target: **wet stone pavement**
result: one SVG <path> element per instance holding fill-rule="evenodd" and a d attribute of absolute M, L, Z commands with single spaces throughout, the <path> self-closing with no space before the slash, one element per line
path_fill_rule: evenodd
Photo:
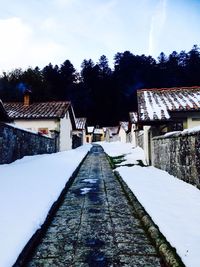
<path fill-rule="evenodd" d="M 161 266 L 159 257 L 154 247 L 149 240 L 144 231 L 139 221 L 134 215 L 132 208 L 128 203 L 119 183 L 113 173 L 105 154 L 100 146 L 94 146 L 91 150 L 63 201 L 41 242 L 35 251 L 30 261 L 26 266 L 31 267 L 55 267 L 88 267 L 101 267 L 128 266 L 157 267 Z"/>

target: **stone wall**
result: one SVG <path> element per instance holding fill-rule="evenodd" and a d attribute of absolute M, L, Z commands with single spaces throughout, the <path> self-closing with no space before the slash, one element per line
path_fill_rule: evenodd
<path fill-rule="evenodd" d="M 27 155 L 33 155 L 47 153 L 53 153 L 57 151 L 56 140 L 56 139 L 49 138 L 41 135 L 17 128 L 8 124 L 0 123 L 0 164 L 10 163 Z"/>
<path fill-rule="evenodd" d="M 196 185 L 200 190 L 200 132 L 195 132 L 191 133 L 184 131 L 182 132 L 178 132 L 171 135 L 165 136 L 154 137 L 152 143 L 152 164 L 156 167 L 166 171 L 171 174 L 191 184 Z"/>

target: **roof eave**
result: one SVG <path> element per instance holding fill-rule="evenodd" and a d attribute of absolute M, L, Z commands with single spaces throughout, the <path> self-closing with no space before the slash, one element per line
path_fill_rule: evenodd
<path fill-rule="evenodd" d="M 167 120 L 138 120 L 137 124 L 144 125 L 161 125 L 159 124 L 174 122 L 174 120 L 168 119 L 169 120 L 165 119 Z"/>

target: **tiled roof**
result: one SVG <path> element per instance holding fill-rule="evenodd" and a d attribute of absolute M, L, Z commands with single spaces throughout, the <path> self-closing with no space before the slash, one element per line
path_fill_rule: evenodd
<path fill-rule="evenodd" d="M 86 126 L 86 120 L 88 119 L 84 118 L 77 118 L 75 119 L 76 123 L 76 129 L 79 130 L 84 130 Z"/>
<path fill-rule="evenodd" d="M 170 111 L 195 111 L 200 110 L 200 87 L 178 87 L 174 88 L 150 89 L 143 89 L 137 91 L 138 103 L 138 121 L 156 121 L 163 120 L 165 121 L 170 119 Z"/>
<path fill-rule="evenodd" d="M 136 123 L 138 122 L 138 116 L 137 112 L 130 112 L 129 115 L 131 123 L 135 124 Z"/>
<path fill-rule="evenodd" d="M 15 119 L 30 119 L 59 118 L 63 118 L 65 115 L 70 106 L 70 102 L 62 101 L 58 102 L 47 102 L 33 103 L 28 106 L 26 106 L 22 103 L 18 102 L 14 103 L 4 103 L 4 106 L 10 118 Z"/>

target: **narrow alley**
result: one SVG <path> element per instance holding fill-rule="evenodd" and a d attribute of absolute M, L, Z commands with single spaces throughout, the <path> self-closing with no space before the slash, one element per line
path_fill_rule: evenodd
<path fill-rule="evenodd" d="M 31 267 L 63 266 L 68 267 L 88 267 L 126 266 L 151 267 L 163 266 L 160 258 L 147 236 L 122 190 L 121 187 L 114 174 L 103 150 L 100 146 L 94 145 L 80 169 L 73 184 L 69 189 L 62 204 L 58 210 L 42 240 L 35 250 L 31 258 L 26 266 Z"/>

